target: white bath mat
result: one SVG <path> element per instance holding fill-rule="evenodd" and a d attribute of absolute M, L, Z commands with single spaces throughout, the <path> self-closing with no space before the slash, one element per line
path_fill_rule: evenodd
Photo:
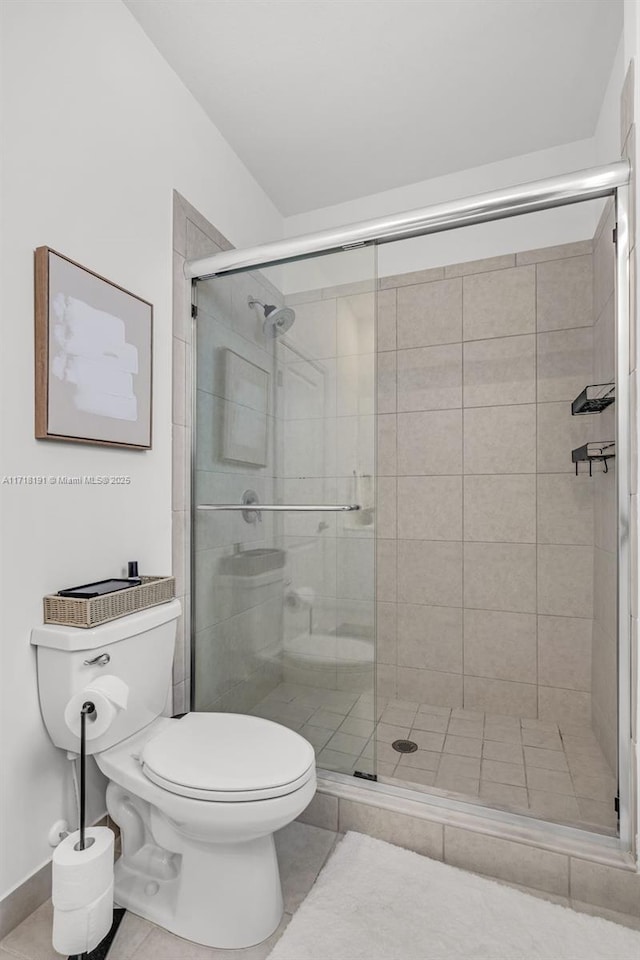
<path fill-rule="evenodd" d="M 545 901 L 492 881 L 360 834 L 348 833 L 323 869 L 315 885 L 269 956 L 269 960 L 637 960 L 640 956 L 640 932 Z"/>

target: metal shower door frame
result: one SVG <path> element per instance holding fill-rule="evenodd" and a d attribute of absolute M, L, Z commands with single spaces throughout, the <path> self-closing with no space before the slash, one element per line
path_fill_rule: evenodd
<path fill-rule="evenodd" d="M 185 275 L 193 281 L 194 297 L 198 281 L 374 244 L 445 231 L 610 196 L 615 198 L 616 226 L 615 262 L 616 266 L 615 312 L 616 332 L 616 461 L 617 501 L 618 731 L 619 837 L 615 839 L 565 825 L 545 824 L 551 834 L 568 838 L 585 837 L 589 841 L 627 851 L 635 850 L 634 813 L 638 798 L 632 776 L 632 716 L 631 613 L 631 477 L 630 302 L 630 188 L 630 164 L 624 159 L 610 164 L 423 208 L 412 212 L 333 229 L 242 250 L 231 250 L 185 263 Z M 196 318 L 194 313 L 191 347 L 192 420 L 191 441 L 191 659 L 191 692 L 193 696 L 195 639 L 193 627 L 195 555 L 193 529 L 196 515 L 194 493 L 196 462 L 196 375 L 197 357 Z M 420 793 L 424 802 L 487 816 L 488 809 L 470 801 L 450 801 Z M 502 822 L 518 827 L 532 823 L 529 817 L 498 811 Z M 377 792 L 403 795 L 411 792 L 361 780 L 357 783 Z M 332 772 L 328 779 L 343 783 L 353 783 L 352 777 Z"/>
<path fill-rule="evenodd" d="M 617 610 L 618 756 L 618 784 L 619 840 L 625 849 L 633 850 L 636 842 L 633 829 L 637 786 L 632 781 L 632 705 L 633 701 L 631 647 L 631 557 L 633 548 L 631 542 L 631 430 L 630 349 L 631 327 L 629 204 L 631 193 L 628 183 L 619 186 L 615 192 L 615 269 L 616 380 L 616 465 L 617 505 Z"/>

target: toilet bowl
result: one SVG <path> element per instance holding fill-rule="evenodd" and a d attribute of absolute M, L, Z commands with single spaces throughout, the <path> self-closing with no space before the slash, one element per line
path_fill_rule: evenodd
<path fill-rule="evenodd" d="M 107 792 L 107 810 L 122 831 L 122 855 L 116 865 L 116 898 L 121 905 L 178 935 L 210 946 L 232 948 L 252 945 L 265 939 L 276 929 L 282 917 L 283 905 L 273 833 L 295 819 L 312 799 L 316 786 L 314 751 L 304 738 L 273 722 L 243 715 L 192 713 L 179 720 L 159 718 L 145 730 L 95 757 L 98 765 L 110 782 Z"/>
<path fill-rule="evenodd" d="M 87 739 L 87 750 L 109 782 L 106 793 L 107 810 L 122 832 L 122 853 L 115 866 L 115 899 L 118 904 L 184 938 L 217 948 L 244 948 L 263 941 L 278 927 L 284 908 L 273 834 L 296 818 L 310 802 L 316 789 L 315 757 L 312 746 L 298 734 L 270 720 L 238 714 L 190 713 L 177 720 L 162 715 L 170 682 L 179 604 L 175 601 L 89 629 L 48 624 L 32 630 L 31 642 L 37 646 L 38 686 L 44 723 L 55 746 L 77 754 L 80 740 L 65 720 L 67 704 L 99 679 L 115 678 L 127 688 L 126 708 L 120 704 L 107 728 Z"/>

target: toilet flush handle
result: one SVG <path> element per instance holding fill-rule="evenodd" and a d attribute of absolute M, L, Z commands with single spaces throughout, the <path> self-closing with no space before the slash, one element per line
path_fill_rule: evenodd
<path fill-rule="evenodd" d="M 90 659 L 84 660 L 84 665 L 91 665 L 104 666 L 110 663 L 110 656 L 107 652 Z"/>

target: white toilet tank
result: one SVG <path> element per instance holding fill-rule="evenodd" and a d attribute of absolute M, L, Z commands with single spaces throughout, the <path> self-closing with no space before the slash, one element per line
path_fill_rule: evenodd
<path fill-rule="evenodd" d="M 40 626 L 32 630 L 31 641 L 37 648 L 37 670 L 39 695 L 43 719 L 53 743 L 58 747 L 75 752 L 79 752 L 79 739 L 67 726 L 64 719 L 65 708 L 70 699 L 97 678 L 109 675 L 119 677 L 129 688 L 127 709 L 118 711 L 110 728 L 99 737 L 87 741 L 87 753 L 98 753 L 129 737 L 149 724 L 163 712 L 171 682 L 177 620 L 182 611 L 178 600 L 168 602 L 89 629 L 50 624 Z"/>

